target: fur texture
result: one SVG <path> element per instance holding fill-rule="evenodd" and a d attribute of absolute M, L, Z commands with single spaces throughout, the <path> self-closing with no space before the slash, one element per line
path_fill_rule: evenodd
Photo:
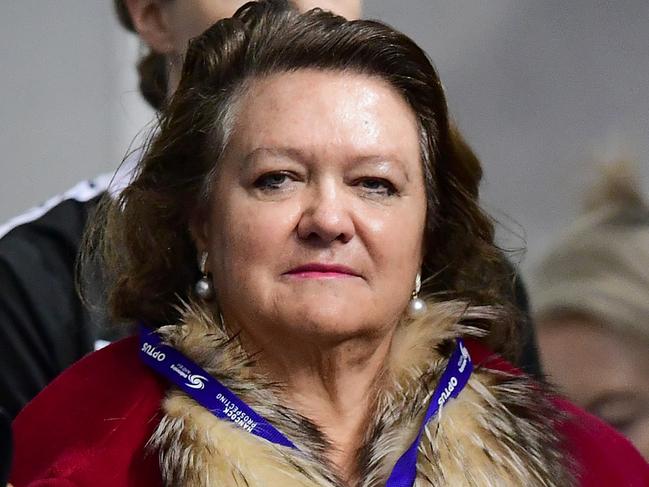
<path fill-rule="evenodd" d="M 237 339 L 230 338 L 196 304 L 185 309 L 183 324 L 160 329 L 166 341 L 198 363 L 289 437 L 301 453 L 274 445 L 215 417 L 183 393 L 172 389 L 163 403 L 164 416 L 150 442 L 150 447 L 158 450 L 163 480 L 169 486 L 225 486 L 340 487 L 344 485 L 326 459 L 327 441 L 312 422 L 281 404 L 278 384 L 273 384 L 255 372 L 253 361 L 244 352 Z M 420 444 L 416 486 L 567 486 L 573 484 L 570 469 L 555 432 L 557 419 L 550 403 L 540 386 L 524 376 L 514 376 L 493 370 L 477 369 L 458 398 L 449 402 L 435 419 L 430 421 Z M 417 432 L 429 398 L 446 366 L 455 336 L 478 336 L 480 331 L 458 325 L 471 314 L 482 319 L 489 309 L 468 309 L 459 303 L 429 304 L 429 311 L 420 320 L 403 322 L 396 333 L 368 432 L 358 459 L 362 475 L 358 487 L 383 486 L 399 455 L 409 446 Z"/>

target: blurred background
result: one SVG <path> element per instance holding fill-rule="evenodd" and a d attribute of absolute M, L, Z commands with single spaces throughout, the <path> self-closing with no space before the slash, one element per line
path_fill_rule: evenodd
<path fill-rule="evenodd" d="M 583 192 L 597 177 L 597 163 L 623 157 L 635 160 L 646 192 L 649 188 L 649 3 L 645 0 L 514 0 L 406 0 L 365 0 L 365 17 L 381 19 L 409 34 L 426 49 L 437 66 L 448 91 L 452 113 L 485 166 L 484 203 L 506 230 L 499 231 L 504 246 L 528 251 L 518 257 L 524 271 L 531 267 L 555 234 L 575 218 Z M 153 120 L 153 113 L 139 96 L 134 65 L 139 47 L 135 38 L 119 27 L 109 0 L 7 0 L 0 3 L 0 90 L 2 101 L 0 115 L 0 181 L 0 223 L 73 186 L 77 181 L 115 170 L 138 133 Z"/>

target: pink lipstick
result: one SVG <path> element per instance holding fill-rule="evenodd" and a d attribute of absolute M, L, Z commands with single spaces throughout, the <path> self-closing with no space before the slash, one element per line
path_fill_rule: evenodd
<path fill-rule="evenodd" d="M 341 278 L 354 277 L 360 277 L 360 275 L 352 269 L 346 266 L 334 264 L 309 263 L 295 268 L 287 272 L 286 274 L 296 278 L 313 279 Z"/>

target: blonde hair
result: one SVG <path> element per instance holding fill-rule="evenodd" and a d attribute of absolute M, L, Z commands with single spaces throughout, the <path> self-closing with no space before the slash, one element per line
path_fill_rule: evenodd
<path fill-rule="evenodd" d="M 547 317 L 570 314 L 587 317 L 604 326 L 612 328 L 624 333 L 649 339 L 649 207 L 642 195 L 638 177 L 629 163 L 619 162 L 605 167 L 602 179 L 585 198 L 585 213 L 577 219 L 548 254 L 537 269 L 531 284 L 534 314 L 538 322 Z"/>

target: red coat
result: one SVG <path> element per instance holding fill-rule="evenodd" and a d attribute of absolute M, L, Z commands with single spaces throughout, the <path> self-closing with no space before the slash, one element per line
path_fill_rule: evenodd
<path fill-rule="evenodd" d="M 21 412 L 14 422 L 15 454 L 11 479 L 14 487 L 31 486 L 161 486 L 161 479 L 156 456 L 145 453 L 145 446 L 159 420 L 161 402 L 167 385 L 138 359 L 138 341 L 134 337 L 114 344 L 81 360 L 58 378 Z M 560 426 L 567 443 L 566 448 L 576 460 L 580 486 L 649 486 L 649 466 L 630 443 L 610 427 L 562 399 L 555 399 L 556 407 L 570 414 L 571 419 Z M 488 351 L 476 342 L 468 342 L 474 363 L 487 363 L 490 367 L 512 372 L 517 370 L 502 359 L 490 359 Z"/>

